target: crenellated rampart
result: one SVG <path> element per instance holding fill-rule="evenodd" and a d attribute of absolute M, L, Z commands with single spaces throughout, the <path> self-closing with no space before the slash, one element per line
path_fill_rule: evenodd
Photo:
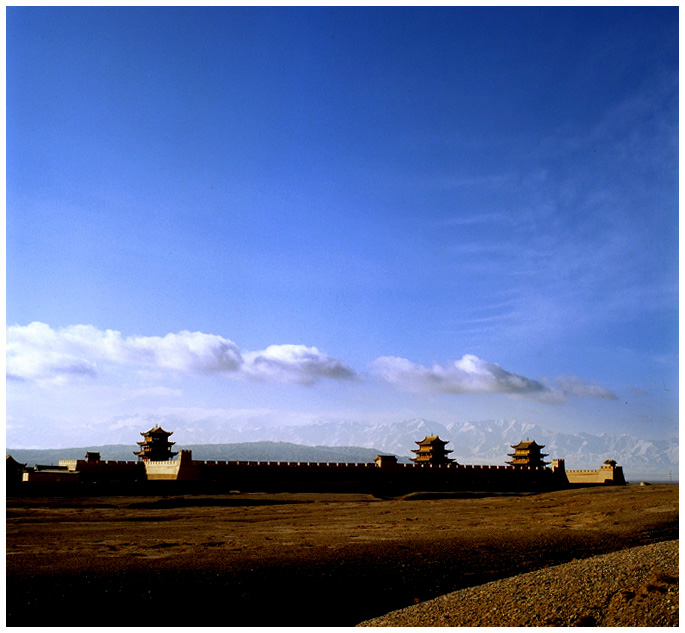
<path fill-rule="evenodd" d="M 557 489 L 572 485 L 625 484 L 622 467 L 607 463 L 597 470 L 565 470 L 564 459 L 555 459 L 551 468 L 531 466 L 460 464 L 401 463 L 384 456 L 367 463 L 321 462 L 193 460 L 191 451 L 182 450 L 176 460 L 127 462 L 123 461 L 103 461 L 96 459 L 60 460 L 59 466 L 64 474 L 69 474 L 82 482 L 119 484 L 126 483 L 164 481 L 197 482 L 228 490 L 255 491 L 314 491 L 365 492 L 394 494 L 416 491 L 460 491 L 464 490 L 521 491 L 533 491 Z"/>
<path fill-rule="evenodd" d="M 604 464 L 599 469 L 571 470 L 566 471 L 568 479 L 570 484 L 601 485 L 624 485 L 626 482 L 624 476 L 622 467 L 610 464 Z"/>
<path fill-rule="evenodd" d="M 141 462 L 118 461 L 76 459 L 78 460 L 59 460 L 59 467 L 66 467 L 69 472 L 75 472 L 79 473 L 79 479 L 83 482 L 129 482 L 145 480 L 145 468 Z"/>
<path fill-rule="evenodd" d="M 232 488 L 245 491 L 268 490 L 348 490 L 352 491 L 367 490 L 379 491 L 452 490 L 484 489 L 501 490 L 533 490 L 563 487 L 567 483 L 563 472 L 547 468 L 483 465 L 396 463 L 381 465 L 373 463 L 344 463 L 336 462 L 320 463 L 314 462 L 196 461 L 182 457 L 178 466 L 178 479 L 218 482 L 224 483 Z M 160 465 L 156 478 L 162 478 L 162 473 L 172 470 L 167 464 L 165 472 Z M 149 478 L 155 467 L 147 466 Z"/>
<path fill-rule="evenodd" d="M 245 491 L 346 491 L 405 492 L 421 490 L 467 490 L 471 489 L 512 491 L 549 489 L 563 487 L 567 483 L 563 470 L 538 467 L 520 467 L 496 465 L 433 464 L 388 462 L 364 463 L 325 462 L 241 461 L 193 460 L 191 451 L 181 451 L 177 460 L 130 462 L 90 460 L 61 460 L 59 465 L 79 474 L 81 481 L 165 481 L 205 482 Z"/>
<path fill-rule="evenodd" d="M 445 457 L 450 451 L 441 451 L 446 443 L 437 436 L 428 436 L 421 442 L 417 442 L 421 448 L 411 463 L 399 462 L 396 455 L 379 455 L 372 463 L 227 460 L 194 460 L 190 450 L 180 450 L 176 459 L 165 458 L 175 454 L 169 450 L 143 451 L 137 455 L 157 455 L 157 460 L 141 459 L 137 462 L 100 460 L 100 452 L 86 452 L 85 459 L 60 460 L 58 467 L 37 467 L 24 470 L 23 480 L 57 481 L 61 479 L 86 483 L 112 484 L 112 488 L 145 482 L 145 489 L 166 488 L 169 481 L 179 482 L 176 487 L 191 490 L 203 489 L 253 491 L 325 491 L 394 494 L 418 491 L 493 491 L 510 492 L 553 490 L 573 485 L 625 484 L 622 469 L 611 459 L 596 470 L 566 471 L 564 459 L 553 458 L 551 467 L 544 466 L 540 455 L 502 465 L 460 464 Z M 148 433 L 158 432 L 167 436 L 171 434 L 156 426 Z M 520 445 L 530 448 L 535 442 L 524 442 Z M 427 446 L 432 447 L 430 451 L 421 450 Z"/>
<path fill-rule="evenodd" d="M 132 465 L 137 465 L 139 462 L 134 462 L 122 460 L 101 460 L 93 462 L 85 460 L 79 459 L 77 460 L 59 460 L 59 466 L 68 466 L 68 470 L 80 470 L 94 467 L 98 469 L 107 468 L 112 468 L 129 467 Z"/>

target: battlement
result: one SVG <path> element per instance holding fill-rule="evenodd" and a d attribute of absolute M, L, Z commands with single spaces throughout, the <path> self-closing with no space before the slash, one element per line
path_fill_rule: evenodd
<path fill-rule="evenodd" d="M 139 467 L 139 463 L 134 461 L 115 460 L 93 461 L 81 459 L 75 460 L 59 460 L 59 466 L 66 466 L 70 470 L 93 470 L 105 468 L 135 468 Z"/>
<path fill-rule="evenodd" d="M 423 469 L 446 470 L 472 471 L 487 470 L 494 470 L 515 472 L 536 471 L 543 471 L 550 469 L 546 467 L 536 466 L 522 466 L 488 465 L 489 464 L 481 465 L 476 464 L 474 465 L 450 463 L 446 464 L 414 463 L 398 463 L 396 467 L 407 469 Z"/>
<path fill-rule="evenodd" d="M 332 468 L 374 468 L 375 464 L 371 462 L 352 463 L 348 462 L 301 462 L 267 461 L 220 460 L 192 460 L 192 464 L 207 466 L 224 466 L 229 467 L 233 466 L 270 468 L 283 467 Z M 538 471 L 551 470 L 547 467 L 537 466 L 519 466 L 491 465 L 487 464 L 481 465 L 468 465 L 452 463 L 442 464 L 420 463 L 403 463 L 397 462 L 394 467 L 402 469 L 461 470 L 461 471 L 482 470 L 492 470 L 517 472 L 524 471 Z M 147 465 L 162 465 L 179 464 L 178 460 L 173 461 L 153 462 L 147 461 Z"/>
<path fill-rule="evenodd" d="M 163 461 L 143 461 L 144 466 L 147 479 L 151 481 L 158 480 L 176 480 L 184 478 L 180 476 L 182 467 L 186 467 L 190 464 L 187 459 L 178 459 L 171 461 L 167 460 Z"/>
<path fill-rule="evenodd" d="M 564 488 L 570 482 L 585 485 L 625 483 L 621 467 L 611 460 L 595 470 L 565 471 L 564 459 L 553 459 L 551 468 L 541 460 L 515 461 L 506 465 L 476 464 L 461 464 L 446 456 L 445 442 L 433 435 L 418 443 L 417 457 L 409 463 L 398 461 L 395 455 L 379 455 L 374 461 L 361 463 L 338 462 L 266 461 L 242 460 L 194 460 L 190 449 L 180 450 L 176 459 L 171 459 L 169 432 L 155 426 L 145 434 L 146 442 L 139 442 L 144 448 L 162 443 L 164 451 L 140 450 L 140 461 L 102 461 L 98 452 L 87 452 L 85 459 L 60 460 L 58 466 L 51 471 L 36 469 L 43 478 L 71 475 L 72 480 L 90 483 L 115 483 L 163 480 L 208 484 L 212 486 L 225 486 L 230 490 L 259 491 L 379 491 L 385 494 L 389 492 L 420 490 L 545 490 Z M 527 450 L 534 442 L 523 442 L 515 448 Z"/>
<path fill-rule="evenodd" d="M 567 470 L 566 473 L 569 483 L 589 485 L 593 484 L 608 485 L 626 485 L 622 467 L 611 464 L 604 464 L 598 469 Z"/>
<path fill-rule="evenodd" d="M 298 467 L 321 468 L 373 468 L 376 464 L 369 462 L 356 463 L 340 462 L 300 462 L 248 461 L 234 460 L 219 461 L 211 460 L 193 460 L 193 464 L 197 465 L 216 466 L 238 466 L 265 467 Z"/>

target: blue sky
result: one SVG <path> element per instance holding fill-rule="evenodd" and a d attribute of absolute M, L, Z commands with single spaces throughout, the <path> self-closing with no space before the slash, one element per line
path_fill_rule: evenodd
<path fill-rule="evenodd" d="M 442 423 L 495 418 L 517 419 L 568 432 L 631 433 L 654 439 L 678 434 L 678 8 L 87 8 L 7 7 L 7 445 L 18 447 L 108 443 L 129 423 L 132 443 L 149 417 L 170 409 L 191 420 L 210 410 L 228 425 L 255 418 L 271 423 L 342 419 L 376 422 L 425 417 Z M 178 439 L 190 443 L 203 435 L 197 426 Z"/>

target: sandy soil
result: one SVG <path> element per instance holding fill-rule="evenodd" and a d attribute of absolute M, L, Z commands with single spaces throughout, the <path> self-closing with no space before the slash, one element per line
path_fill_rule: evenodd
<path fill-rule="evenodd" d="M 674 540 L 645 545 L 574 561 L 461 590 L 363 622 L 357 626 L 392 627 L 422 627 L 426 626 L 477 627 L 587 626 L 674 627 L 679 626 L 679 540 Z"/>
<path fill-rule="evenodd" d="M 365 620 L 457 590 L 579 559 L 678 537 L 678 485 L 570 490 L 539 494 L 438 496 L 417 494 L 398 499 L 380 499 L 364 495 L 304 494 L 231 494 L 140 497 L 27 498 L 7 497 L 7 625 L 12 626 L 353 626 Z"/>

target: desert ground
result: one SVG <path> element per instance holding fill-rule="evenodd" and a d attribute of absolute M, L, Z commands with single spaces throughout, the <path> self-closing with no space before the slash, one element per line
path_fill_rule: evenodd
<path fill-rule="evenodd" d="M 678 485 L 628 486 L 517 494 L 417 494 L 384 499 L 362 494 L 233 493 L 229 494 L 129 496 L 8 497 L 6 522 L 7 626 L 287 626 L 346 627 L 456 591 L 582 559 L 678 538 Z"/>

